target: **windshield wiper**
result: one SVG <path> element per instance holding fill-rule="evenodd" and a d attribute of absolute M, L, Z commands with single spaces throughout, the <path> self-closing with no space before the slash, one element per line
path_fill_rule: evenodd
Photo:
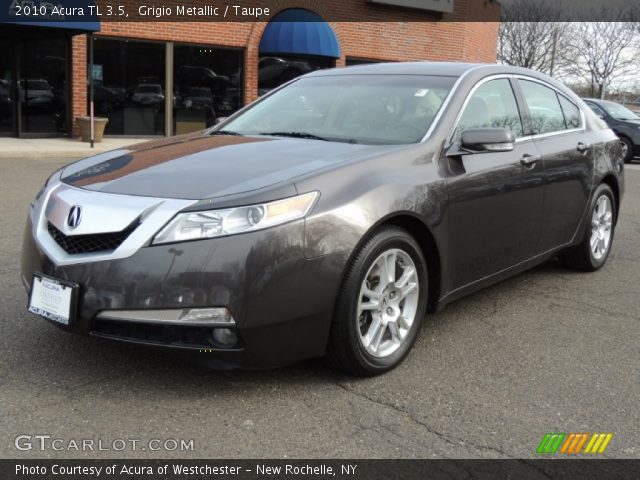
<path fill-rule="evenodd" d="M 267 136 L 275 136 L 284 137 L 299 138 L 319 140 L 325 141 L 329 141 L 328 139 L 310 133 L 304 132 L 265 132 L 258 135 Z"/>
<path fill-rule="evenodd" d="M 240 133 L 228 130 L 219 130 L 211 132 L 210 131 L 209 135 L 224 135 L 239 136 L 243 136 Z"/>

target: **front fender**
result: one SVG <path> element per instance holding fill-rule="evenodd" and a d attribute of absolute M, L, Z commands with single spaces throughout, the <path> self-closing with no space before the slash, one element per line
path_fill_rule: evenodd
<path fill-rule="evenodd" d="M 441 233 L 445 231 L 439 227 L 444 221 L 447 193 L 444 180 L 439 178 L 434 164 L 429 163 L 413 164 L 400 168 L 384 168 L 346 182 L 348 175 L 338 173 L 320 189 L 322 193 L 314 212 L 306 219 L 304 252 L 305 258 L 313 258 L 339 252 L 350 252 L 356 247 L 366 234 L 386 219 L 398 215 L 408 215 L 416 217 L 433 232 Z"/>

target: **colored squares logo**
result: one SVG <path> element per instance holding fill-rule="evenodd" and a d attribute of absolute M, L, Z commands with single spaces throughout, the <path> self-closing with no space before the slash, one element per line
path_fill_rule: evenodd
<path fill-rule="evenodd" d="M 538 447 L 537 452 L 539 454 L 554 454 L 560 446 L 566 435 L 565 433 L 547 433 Z"/>
<path fill-rule="evenodd" d="M 600 454 L 604 453 L 609 443 L 613 437 L 613 433 L 602 433 L 598 434 L 594 434 L 587 445 L 584 453 L 596 454 Z"/>
<path fill-rule="evenodd" d="M 571 433 L 567 438 L 560 450 L 560 453 L 565 454 L 576 454 L 580 452 L 589 437 L 589 433 Z"/>
<path fill-rule="evenodd" d="M 603 454 L 608 446 L 613 437 L 613 433 L 568 433 L 546 433 L 537 449 L 537 454 L 550 455 L 558 453 L 571 455 L 583 453 L 586 454 Z"/>

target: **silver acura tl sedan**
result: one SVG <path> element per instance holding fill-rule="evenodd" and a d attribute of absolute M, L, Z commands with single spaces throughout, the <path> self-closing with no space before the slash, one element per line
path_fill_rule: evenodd
<path fill-rule="evenodd" d="M 426 314 L 463 296 L 557 256 L 569 267 L 593 272 L 603 266 L 610 252 L 624 188 L 623 163 L 619 139 L 576 95 L 555 80 L 532 71 L 505 66 L 440 63 L 395 63 L 319 71 L 295 79 L 207 131 L 154 141 L 97 155 L 63 167 L 49 178 L 31 204 L 24 237 L 22 279 L 29 296 L 28 310 L 67 331 L 171 350 L 204 364 L 266 368 L 322 356 L 335 366 L 356 375 L 376 375 L 398 366 L 414 344 Z"/>

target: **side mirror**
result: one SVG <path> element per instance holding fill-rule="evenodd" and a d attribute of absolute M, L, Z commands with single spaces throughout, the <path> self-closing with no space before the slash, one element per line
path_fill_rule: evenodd
<path fill-rule="evenodd" d="M 225 121 L 229 117 L 223 116 L 219 116 L 221 117 L 217 117 L 214 122 L 214 125 L 217 125 Z"/>
<path fill-rule="evenodd" d="M 504 128 L 478 128 L 465 130 L 462 134 L 460 144 L 462 150 L 471 153 L 508 152 L 514 150 L 515 139 L 511 130 Z"/>

